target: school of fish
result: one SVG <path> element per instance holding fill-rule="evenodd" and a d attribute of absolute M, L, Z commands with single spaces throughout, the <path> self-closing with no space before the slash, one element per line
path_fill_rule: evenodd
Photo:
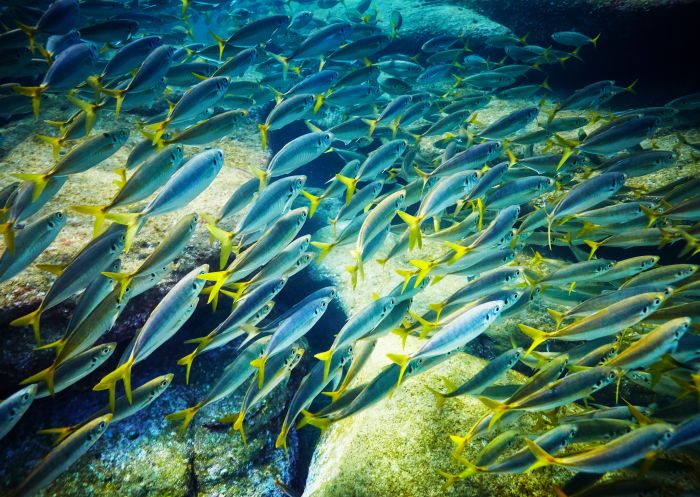
<path fill-rule="evenodd" d="M 53 166 L 15 171 L 16 182 L 2 186 L 0 283 L 18 277 L 53 243 L 70 217 L 93 226 L 93 238 L 64 265 L 39 265 L 56 275 L 36 310 L 11 322 L 11 333 L 33 333 L 37 348 L 56 352 L 52 363 L 24 380 L 0 406 L 0 438 L 7 434 L 34 402 L 68 388 L 108 361 L 112 366 L 92 389 L 106 392 L 105 407 L 73 427 L 37 426 L 57 443 L 13 492 L 31 496 L 50 484 L 88 450 L 111 425 L 147 407 L 180 375 L 187 383 L 200 355 L 230 344 L 230 362 L 205 395 L 192 406 L 166 416 L 184 432 L 200 410 L 238 391 L 244 393 L 239 411 L 220 420 L 244 437 L 248 413 L 305 362 L 309 367 L 284 412 L 275 446 L 286 451 L 289 431 L 308 425 L 324 430 L 392 395 L 403 383 L 464 350 L 496 322 L 514 318 L 512 349 L 499 352 L 478 374 L 462 385 L 433 385 L 437 409 L 456 396 L 477 396 L 488 410 L 474 426 L 454 426 L 455 459 L 464 469 L 457 474 L 436 466 L 449 487 L 479 474 L 526 473 L 551 465 L 568 468 L 574 475 L 557 495 L 647 495 L 655 489 L 638 476 L 679 457 L 696 456 L 700 437 L 700 278 L 691 259 L 700 251 L 700 179 L 680 176 L 651 189 L 631 180 L 673 167 L 682 153 L 697 161 L 699 147 L 673 128 L 676 114 L 700 111 L 700 93 L 682 96 L 662 106 L 620 109 L 616 102 L 635 89 L 606 79 L 561 95 L 549 88 L 549 66 L 585 63 L 605 40 L 573 31 L 553 33 L 549 46 L 530 45 L 525 36 L 492 36 L 474 53 L 463 36 L 440 35 L 426 41 L 418 53 L 401 53 L 401 12 L 381 19 L 372 0 L 345 2 L 342 17 L 328 14 L 341 0 L 251 1 L 186 0 L 169 2 L 92 0 L 25 3 L 13 0 L 2 3 L 0 114 L 32 116 L 41 121 L 45 107 L 60 101 L 73 108 L 52 134 L 37 137 L 53 150 Z M 323 262 L 330 252 L 348 254 L 347 277 L 353 288 L 363 283 L 369 265 L 389 275 L 388 262 L 399 265 L 400 284 L 325 332 L 334 339 L 327 350 L 311 350 L 305 337 L 340 293 L 333 286 L 317 289 L 283 312 L 275 312 L 274 300 L 295 273 Z M 305 123 L 309 131 L 283 144 L 266 163 L 255 164 L 219 212 L 189 212 L 188 205 L 216 181 L 227 159 L 217 144 L 247 119 L 258 118 L 261 148 L 267 152 L 270 135 L 292 123 Z M 191 268 L 164 296 L 118 358 L 111 358 L 118 344 L 103 341 L 129 301 L 159 283 L 199 229 L 221 250 L 217 263 Z M 222 301 L 233 309 L 221 323 L 191 341 L 192 352 L 174 362 L 171 373 L 132 386 L 131 371 L 179 332 L 198 307 Z M 125 165 L 116 171 L 117 192 L 100 205 L 68 205 L 54 212 L 43 208 L 73 176 L 99 166 L 124 146 L 132 147 Z M 134 272 L 121 272 L 120 256 L 128 252 L 144 225 L 177 210 L 183 215 Z M 411 353 L 398 349 L 387 355 L 390 363 L 367 384 L 353 383 L 381 336 L 419 337 L 422 345 Z M 42 313 L 75 297 L 78 301 L 62 338 L 48 344 L 41 339 Z M 338 170 L 314 172 L 328 180 L 323 188 L 311 186 L 300 170 L 326 154 L 335 154 L 343 164 Z M 412 303 L 424 289 L 448 278 L 461 288 L 420 312 Z M 517 317 L 531 305 L 547 309 L 549 322 L 531 323 Z M 209 27 L 209 44 L 191 41 L 194 15 Z M 492 119 L 484 109 L 495 99 L 511 103 L 512 109 Z M 514 367 L 528 375 L 523 384 L 496 385 Z M 311 216 L 328 216 L 315 234 L 299 236 Z M 539 418 L 537 432 L 523 431 L 518 419 L 527 415 Z M 467 460 L 462 454 L 470 442 L 484 445 L 476 460 Z M 623 399 L 619 391 L 631 385 L 643 394 Z M 658 147 L 656 138 L 670 137 L 669 151 Z"/>

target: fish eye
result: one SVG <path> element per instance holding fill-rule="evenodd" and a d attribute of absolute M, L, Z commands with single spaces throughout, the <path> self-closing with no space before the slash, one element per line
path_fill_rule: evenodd
<path fill-rule="evenodd" d="M 648 314 L 649 309 L 649 308 L 650 307 L 646 306 L 642 309 L 642 313 L 646 314 L 647 312 Z"/>
<path fill-rule="evenodd" d="M 658 298 L 657 297 L 654 301 L 655 306 L 656 305 L 659 305 L 661 302 L 662 301 Z"/>
<path fill-rule="evenodd" d="M 29 395 L 30 394 L 26 393 L 22 396 L 22 400 L 26 401 L 29 400 Z"/>

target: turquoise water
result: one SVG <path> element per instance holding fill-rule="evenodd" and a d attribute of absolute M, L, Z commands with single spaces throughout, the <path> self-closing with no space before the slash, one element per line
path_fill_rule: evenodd
<path fill-rule="evenodd" d="M 30 5 L 4 1 L 0 13 L 6 31 L 0 35 L 0 194 L 3 239 L 0 250 L 0 417 L 1 495 L 297 496 L 586 495 L 695 495 L 698 491 L 698 292 L 697 288 L 699 113 L 694 3 L 514 0 L 506 2 L 463 1 L 131 2 L 57 0 Z"/>

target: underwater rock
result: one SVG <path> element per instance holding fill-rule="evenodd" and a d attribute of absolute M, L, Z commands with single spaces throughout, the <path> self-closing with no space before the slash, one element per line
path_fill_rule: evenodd
<path fill-rule="evenodd" d="M 458 483 L 450 492 L 443 489 L 444 479 L 437 471 L 457 472 L 464 468 L 454 464 L 451 454 L 454 447 L 448 435 L 453 434 L 463 435 L 487 410 L 476 397 L 464 396 L 449 400 L 440 409 L 436 409 L 435 398 L 425 386 L 444 389 L 443 378 L 458 384 L 471 378 L 487 361 L 465 354 L 458 354 L 427 372 L 408 380 L 389 398 L 383 400 L 366 410 L 333 424 L 321 438 L 311 463 L 304 497 L 369 496 L 375 497 L 412 495 L 426 497 L 454 494 L 464 496 L 496 495 L 500 496 L 551 495 L 553 471 L 548 470 L 532 475 L 498 475 L 476 476 L 465 482 Z M 389 363 L 385 353 L 400 351 L 401 343 L 397 336 L 380 339 L 368 362 L 353 385 L 369 380 L 384 366 Z M 468 445 L 463 455 L 471 462 L 484 444 L 480 439 Z M 508 383 L 522 381 L 525 377 L 511 370 L 502 381 Z M 419 344 L 418 340 L 409 337 L 406 350 L 415 350 Z"/>
<path fill-rule="evenodd" d="M 58 495 L 72 497 L 87 495 L 99 496 L 120 495 L 127 497 L 167 495 L 173 497 L 198 496 L 264 496 L 277 495 L 274 482 L 277 477 L 282 482 L 290 482 L 297 448 L 296 437 L 289 436 L 290 457 L 273 447 L 279 429 L 278 420 L 291 393 L 284 387 L 273 392 L 262 405 L 256 406 L 246 418 L 247 447 L 238 435 L 232 436 L 228 426 L 216 421 L 225 415 L 237 412 L 244 392 L 238 393 L 205 409 L 197 416 L 184 434 L 178 434 L 177 425 L 165 421 L 165 415 L 190 405 L 215 381 L 227 359 L 228 351 L 211 353 L 211 367 L 195 369 L 195 380 L 188 386 L 184 385 L 183 375 L 179 374 L 167 390 L 148 408 L 110 427 L 88 456 L 82 458 L 40 495 Z M 79 421 L 101 406 L 105 399 L 104 395 L 72 389 L 58 395 L 56 400 L 43 399 L 51 405 L 48 417 L 35 405 L 12 433 L 2 451 L 2 460 L 13 460 L 13 465 L 4 465 L 0 470 L 0 495 L 13 486 L 37 463 L 37 457 L 50 449 L 50 438 L 36 435 L 37 428 L 65 425 L 67 421 Z M 165 371 L 161 364 L 150 365 L 148 373 L 140 372 L 139 376 L 152 377 Z"/>

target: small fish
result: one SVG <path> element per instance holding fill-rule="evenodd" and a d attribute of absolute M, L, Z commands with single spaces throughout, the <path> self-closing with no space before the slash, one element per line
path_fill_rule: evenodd
<path fill-rule="evenodd" d="M 38 387 L 35 383 L 21 389 L 0 402 L 0 439 L 2 439 L 14 426 L 21 418 L 31 405 L 36 395 Z"/>
<path fill-rule="evenodd" d="M 107 429 L 112 418 L 112 414 L 106 414 L 90 421 L 67 437 L 47 454 L 22 482 L 15 491 L 17 495 L 32 495 L 47 486 L 65 471 L 97 442 Z"/>

